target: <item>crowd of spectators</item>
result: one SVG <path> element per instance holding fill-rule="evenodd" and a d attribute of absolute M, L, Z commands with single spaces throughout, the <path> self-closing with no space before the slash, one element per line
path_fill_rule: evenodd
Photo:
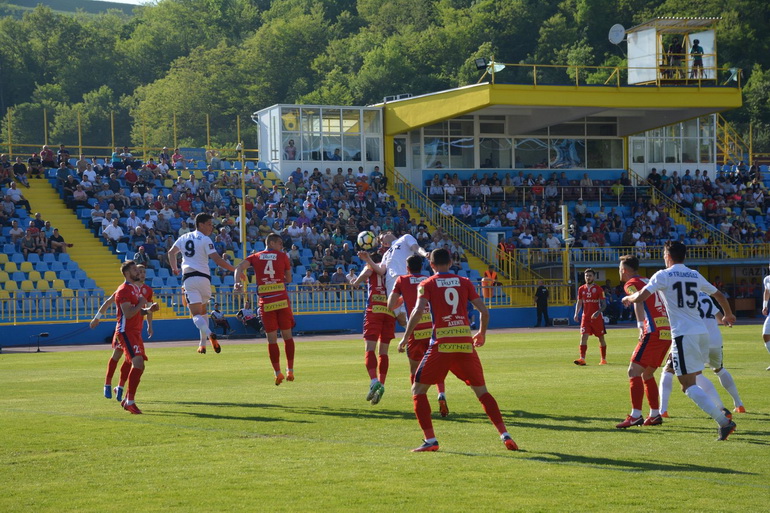
<path fill-rule="evenodd" d="M 404 204 L 399 205 L 386 191 L 386 178 L 377 166 L 368 174 L 361 165 L 356 172 L 353 168 L 303 170 L 297 167 L 283 183 L 268 181 L 258 172 L 248 169 L 243 174 L 247 191 L 245 198 L 240 197 L 241 172 L 217 171 L 211 165 L 196 178 L 195 172 L 181 169 L 183 160 L 170 157 L 177 170 L 168 169 L 166 154 L 159 155 L 159 166 L 152 157 L 145 164 L 134 160 L 128 148 L 114 151 L 112 161 L 102 163 L 95 159 L 82 158 L 73 164 L 69 159 L 58 163 L 55 180 L 66 202 L 72 209 L 88 209 L 89 224 L 104 241 L 115 249 L 121 248 L 139 260 L 158 260 L 160 265 L 168 267 L 166 253 L 178 236 L 194 229 L 194 217 L 199 211 L 214 213 L 215 231 L 211 237 L 218 253 L 227 259 L 246 242 L 253 249 L 270 233 L 280 234 L 294 267 L 307 267 L 317 282 L 335 285 L 342 283 L 338 267 L 343 275 L 356 264 L 356 237 L 359 232 L 369 230 L 377 234 L 391 229 L 395 234 L 412 233 L 421 245 L 428 250 L 446 246 L 459 262 L 467 261 L 463 249 L 452 242 L 441 229 L 430 232 L 426 223 L 411 217 Z M 244 201 L 246 241 L 240 241 L 240 202 Z"/>

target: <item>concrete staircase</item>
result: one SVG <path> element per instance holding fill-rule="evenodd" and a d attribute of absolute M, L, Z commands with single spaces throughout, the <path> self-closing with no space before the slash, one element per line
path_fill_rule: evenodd
<path fill-rule="evenodd" d="M 31 188 L 22 191 L 25 197 L 30 203 L 33 213 L 40 212 L 44 220 L 51 221 L 52 226 L 59 229 L 60 233 L 66 242 L 74 245 L 68 249 L 69 256 L 96 282 L 97 286 L 105 291 L 105 295 L 109 296 L 124 280 L 120 270 L 120 260 L 88 230 L 74 212 L 65 205 L 58 193 L 47 180 L 32 179 L 30 182 Z"/>

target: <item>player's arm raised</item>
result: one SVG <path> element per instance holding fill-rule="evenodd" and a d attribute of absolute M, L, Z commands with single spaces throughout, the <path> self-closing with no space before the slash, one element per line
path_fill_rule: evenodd
<path fill-rule="evenodd" d="M 409 317 L 405 330 L 401 340 L 398 345 L 398 352 L 404 352 L 409 338 L 420 321 L 423 312 L 428 304 L 428 300 L 424 297 L 419 297 L 417 302 Z"/>
<path fill-rule="evenodd" d="M 384 275 L 387 270 L 385 264 L 381 263 L 378 264 L 373 262 L 370 254 L 366 251 L 359 251 L 357 255 L 367 266 L 369 268 L 375 272 L 380 275 Z"/>
<path fill-rule="evenodd" d="M 355 287 L 365 282 L 373 272 L 371 268 L 366 267 L 362 271 L 352 283 L 351 286 Z"/>
<path fill-rule="evenodd" d="M 473 338 L 474 342 L 474 346 L 479 347 L 483 346 L 485 342 L 485 337 L 489 321 L 489 311 L 482 298 L 478 297 L 471 301 L 471 302 L 475 308 L 479 311 L 480 317 L 480 321 L 479 330 Z"/>
<path fill-rule="evenodd" d="M 642 290 L 638 291 L 633 294 L 626 296 L 622 299 L 622 303 L 626 306 L 630 306 L 631 304 L 642 303 L 653 294 L 645 286 Z"/>
<path fill-rule="evenodd" d="M 415 243 L 410 248 L 411 251 L 420 255 L 425 258 L 429 258 L 429 252 L 422 248 L 419 244 Z"/>
<path fill-rule="evenodd" d="M 106 312 L 109 307 L 110 306 L 115 303 L 115 295 L 114 293 L 105 300 L 99 308 L 97 312 L 94 317 L 89 324 L 89 327 L 92 329 L 99 325 L 99 320 Z"/>

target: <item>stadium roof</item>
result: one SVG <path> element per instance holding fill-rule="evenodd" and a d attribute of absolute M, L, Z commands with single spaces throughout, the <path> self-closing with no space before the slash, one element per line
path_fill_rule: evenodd
<path fill-rule="evenodd" d="M 742 103 L 740 88 L 712 86 L 625 86 L 619 87 L 597 86 L 552 86 L 483 83 L 380 104 L 384 112 L 384 128 L 386 137 L 468 114 L 505 115 L 510 116 L 512 133 L 526 134 L 541 128 L 590 116 L 609 116 L 618 118 L 618 135 L 625 136 L 711 114 L 740 107 Z"/>
<path fill-rule="evenodd" d="M 721 20 L 721 17 L 664 17 L 653 19 L 626 30 L 626 33 L 634 32 L 652 28 L 655 28 L 659 34 L 680 34 L 701 31 L 705 29 L 714 27 L 717 22 Z"/>

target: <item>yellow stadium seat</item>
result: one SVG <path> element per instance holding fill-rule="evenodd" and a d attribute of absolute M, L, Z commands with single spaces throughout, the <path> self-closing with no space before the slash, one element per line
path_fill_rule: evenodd
<path fill-rule="evenodd" d="M 24 291 L 25 292 L 29 292 L 34 290 L 34 283 L 30 280 L 23 280 L 20 285 L 20 290 Z"/>
<path fill-rule="evenodd" d="M 74 296 L 74 291 L 71 289 L 67 288 L 63 288 L 61 291 L 61 297 L 64 298 L 73 298 Z"/>
<path fill-rule="evenodd" d="M 19 270 L 16 263 L 12 262 L 9 262 L 5 264 L 4 268 L 5 272 L 10 273 L 16 272 Z"/>
<path fill-rule="evenodd" d="M 7 254 L 3 253 L 1 254 L 0 255 L 0 264 L 5 264 L 9 262 L 9 259 Z"/>
<path fill-rule="evenodd" d="M 170 179 L 165 179 L 163 183 L 165 188 L 169 188 L 173 187 L 174 183 L 175 183 L 174 180 Z"/>
<path fill-rule="evenodd" d="M 25 271 L 29 273 L 28 278 L 29 281 L 35 282 L 39 281 L 43 279 L 39 272 L 37 271 Z"/>
<path fill-rule="evenodd" d="M 55 279 L 53 280 L 52 281 L 52 288 L 58 291 L 62 291 L 65 287 L 65 283 L 64 280 L 59 279 Z"/>
<path fill-rule="evenodd" d="M 256 199 L 257 195 L 257 190 L 255 189 L 249 189 L 247 193 L 249 197 L 253 198 L 251 199 Z"/>
<path fill-rule="evenodd" d="M 0 283 L 4 283 L 8 281 L 10 279 L 8 273 L 7 273 L 4 271 L 0 271 Z"/>
<path fill-rule="evenodd" d="M 55 271 L 45 271 L 43 279 L 44 279 L 48 281 L 53 281 L 57 279 L 58 279 L 58 277 Z"/>
<path fill-rule="evenodd" d="M 18 285 L 16 281 L 7 281 L 5 284 L 4 290 L 8 291 L 9 292 L 13 292 L 18 291 Z"/>
<path fill-rule="evenodd" d="M 269 171 L 265 173 L 265 178 L 271 180 L 278 180 L 278 177 L 274 171 Z"/>
<path fill-rule="evenodd" d="M 34 271 L 34 267 L 31 262 L 25 261 L 21 263 L 19 270 L 22 272 L 28 273 Z"/>
<path fill-rule="evenodd" d="M 267 179 L 263 181 L 263 185 L 267 188 L 270 189 L 272 188 L 274 184 L 272 180 Z"/>
<path fill-rule="evenodd" d="M 6 300 L 10 299 L 10 293 L 6 291 L 2 290 L 0 290 L 0 300 Z"/>
<path fill-rule="evenodd" d="M 36 290 L 41 291 L 46 291 L 50 289 L 50 284 L 48 281 L 44 280 L 40 280 L 36 282 Z"/>
<path fill-rule="evenodd" d="M 194 175 L 196 179 L 200 180 L 203 179 L 203 170 L 197 169 L 196 169 L 193 174 Z"/>

